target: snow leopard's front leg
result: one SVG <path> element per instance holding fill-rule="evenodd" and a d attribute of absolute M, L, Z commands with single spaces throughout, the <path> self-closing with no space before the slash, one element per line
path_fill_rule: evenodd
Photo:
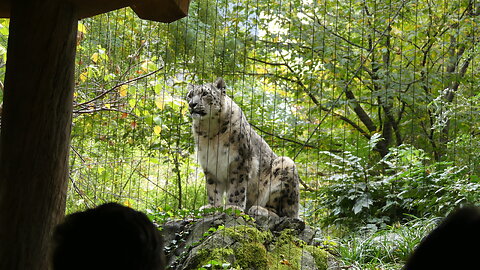
<path fill-rule="evenodd" d="M 251 177 L 248 168 L 249 168 L 250 160 L 248 159 L 242 159 L 241 157 L 236 159 L 236 161 L 231 164 L 230 168 L 231 168 L 228 181 L 228 187 L 226 192 L 227 208 L 230 208 L 242 211 L 245 211 L 246 203 L 248 182 Z"/>
<path fill-rule="evenodd" d="M 252 170 L 251 166 L 253 158 L 252 147 L 250 141 L 250 135 L 244 128 L 245 123 L 233 123 L 236 128 L 232 133 L 228 140 L 231 155 L 229 157 L 226 186 L 226 208 L 230 208 L 235 210 L 246 211 L 248 182 L 251 180 L 251 174 Z"/>
<path fill-rule="evenodd" d="M 211 173 L 207 171 L 205 171 L 206 186 L 208 198 L 208 204 L 204 206 L 203 206 L 199 209 L 201 210 L 214 207 L 221 207 L 222 205 L 222 200 L 225 189 L 225 184 L 218 181 L 216 177 Z"/>
<path fill-rule="evenodd" d="M 226 208 L 230 208 L 236 210 L 245 211 L 246 203 L 246 197 L 248 177 L 249 177 L 247 172 L 242 172 L 244 173 L 233 174 L 230 176 L 229 183 L 229 187 L 227 191 L 227 204 Z"/>

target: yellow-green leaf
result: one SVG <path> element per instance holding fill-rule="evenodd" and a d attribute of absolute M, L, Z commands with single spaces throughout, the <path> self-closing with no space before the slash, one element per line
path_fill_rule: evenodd
<path fill-rule="evenodd" d="M 149 60 L 145 60 L 141 65 L 141 68 L 145 73 L 153 71 L 157 69 L 157 67 L 155 63 Z"/>
<path fill-rule="evenodd" d="M 79 78 L 81 82 L 85 82 L 87 80 L 88 76 L 88 71 L 84 71 L 86 72 L 81 73 L 79 77 Z"/>
<path fill-rule="evenodd" d="M 129 102 L 130 107 L 132 107 L 132 108 L 136 106 L 136 100 L 134 99 L 130 99 Z"/>
<path fill-rule="evenodd" d="M 163 110 L 165 105 L 163 97 L 160 97 L 156 99 L 155 102 L 156 106 L 161 110 Z"/>
<path fill-rule="evenodd" d="M 127 93 L 128 85 L 125 84 L 119 87 L 119 93 L 121 97 L 123 97 L 127 96 Z"/>
<path fill-rule="evenodd" d="M 78 32 L 80 32 L 84 34 L 88 33 L 87 32 L 87 29 L 83 23 L 79 22 L 78 25 Z"/>
<path fill-rule="evenodd" d="M 95 53 L 91 56 L 91 60 L 95 63 L 97 63 L 99 58 L 99 54 L 97 53 Z"/>

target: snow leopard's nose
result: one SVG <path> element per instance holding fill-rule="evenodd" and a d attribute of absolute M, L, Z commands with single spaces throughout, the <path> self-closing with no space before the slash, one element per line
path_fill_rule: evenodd
<path fill-rule="evenodd" d="M 189 105 L 190 109 L 194 109 L 197 105 L 199 103 L 192 101 L 188 103 L 190 104 Z"/>

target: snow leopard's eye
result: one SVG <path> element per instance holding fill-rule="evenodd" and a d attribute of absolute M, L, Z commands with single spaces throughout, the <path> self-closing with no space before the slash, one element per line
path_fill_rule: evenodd
<path fill-rule="evenodd" d="M 204 91 L 204 93 L 203 91 L 201 96 L 203 97 L 208 95 L 208 92 Z"/>

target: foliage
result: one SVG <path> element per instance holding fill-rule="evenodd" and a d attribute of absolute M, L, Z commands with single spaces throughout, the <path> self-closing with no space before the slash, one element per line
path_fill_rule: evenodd
<path fill-rule="evenodd" d="M 414 249 L 420 242 L 439 222 L 439 218 L 415 218 L 414 216 L 412 220 L 402 225 L 397 224 L 380 230 L 366 230 L 361 233 L 357 232 L 339 241 L 336 251 L 343 264 L 353 269 L 400 269 Z"/>
<path fill-rule="evenodd" d="M 480 172 L 479 107 L 478 45 L 479 6 L 470 0 L 441 1 L 332 1 L 293 0 L 288 2 L 265 0 L 252 1 L 200 0 L 191 3 L 188 17 L 168 25 L 141 20 L 129 9 L 123 9 L 80 21 L 78 26 L 75 91 L 70 164 L 70 187 L 67 200 L 68 213 L 108 201 L 116 201 L 151 213 L 160 220 L 182 216 L 206 203 L 203 175 L 196 161 L 187 105 L 183 98 L 189 83 L 202 83 L 223 75 L 227 82 L 227 92 L 240 105 L 248 119 L 277 153 L 295 158 L 300 175 L 310 188 L 309 192 L 302 192 L 305 219 L 314 224 L 323 219 L 326 223 L 386 225 L 406 218 L 404 214 L 425 215 L 443 215 L 456 205 L 478 202 L 478 184 Z M 0 22 L 0 78 L 4 77 L 9 21 L 3 18 Z"/>
<path fill-rule="evenodd" d="M 474 93 L 468 84 L 472 77 L 468 68 L 474 59 L 477 41 L 474 36 L 478 19 L 475 6 L 469 1 L 455 1 L 451 3 L 432 3 L 428 1 L 413 2 L 405 1 L 394 2 L 390 1 L 325 1 L 320 3 L 313 1 L 292 1 L 288 5 L 278 6 L 260 2 L 258 21 L 260 38 L 265 41 L 265 46 L 258 47 L 252 61 L 265 63 L 265 73 L 279 84 L 294 90 L 298 99 L 315 104 L 302 110 L 315 119 L 327 119 L 322 113 L 331 116 L 334 120 L 332 133 L 349 141 L 354 138 L 339 134 L 341 123 L 345 124 L 344 129 L 357 132 L 357 139 L 368 140 L 379 131 L 383 140 L 373 150 L 383 157 L 388 153 L 390 147 L 406 143 L 423 148 L 434 156 L 437 162 L 441 160 L 447 152 L 445 142 L 450 140 L 452 124 L 454 120 L 458 129 L 469 128 L 470 121 L 453 116 L 462 108 L 453 103 L 453 97 L 470 99 Z"/>
<path fill-rule="evenodd" d="M 206 203 L 203 175 L 196 160 L 187 105 L 183 98 L 189 83 L 202 83 L 223 76 L 227 82 L 227 92 L 242 108 L 249 121 L 278 154 L 295 158 L 301 177 L 310 189 L 302 191 L 303 218 L 310 223 L 340 224 L 358 233 L 359 227 L 382 228 L 378 233 L 354 236 L 337 248 L 347 264 L 366 269 L 378 267 L 386 269 L 400 262 L 424 232 L 421 218 L 396 228 L 396 224 L 410 220 L 412 216 L 443 216 L 456 206 L 479 203 L 480 159 L 479 84 L 479 5 L 472 0 L 430 1 L 291 0 L 287 1 L 255 0 L 197 0 L 190 4 L 189 16 L 169 25 L 141 20 L 129 9 L 123 9 L 80 21 L 78 25 L 75 92 L 70 163 L 70 187 L 67 200 L 67 211 L 72 212 L 108 201 L 115 201 L 143 210 L 160 224 L 174 218 L 188 219 L 208 214 L 197 210 Z M 0 82 L 4 81 L 9 20 L 0 18 Z M 391 233 L 412 235 L 411 240 L 400 241 L 400 254 L 391 247 L 392 243 L 379 241 L 376 237 Z M 200 266 L 206 269 L 231 268 L 223 261 L 213 258 Z"/>
<path fill-rule="evenodd" d="M 161 225 L 168 221 L 177 220 L 190 220 L 199 219 L 210 215 L 216 213 L 223 213 L 237 217 L 241 217 L 244 221 L 254 221 L 254 218 L 248 215 L 243 213 L 239 210 L 230 208 L 225 209 L 221 207 L 215 208 L 206 208 L 201 210 L 193 209 L 178 209 L 168 206 L 164 209 L 159 207 L 155 209 L 147 209 L 146 212 L 147 216 L 153 221 L 158 224 Z M 209 228 L 208 232 L 214 232 L 217 230 L 214 228 Z"/>
<path fill-rule="evenodd" d="M 302 195 L 306 207 L 318 209 L 310 216 L 313 223 L 330 208 L 317 208 L 330 202 L 327 195 L 345 198 L 334 212 L 343 209 L 337 217 L 378 217 L 366 222 L 390 223 L 401 218 L 403 213 L 428 213 L 433 206 L 432 214 L 445 212 L 440 207 L 461 198 L 466 202 L 475 201 L 466 191 L 476 186 L 459 188 L 468 179 L 475 181 L 479 171 L 476 150 L 478 96 L 474 89 L 478 83 L 474 63 L 478 62 L 476 32 L 478 20 L 478 8 L 469 1 L 459 0 L 451 3 L 354 1 L 322 1 L 297 0 L 286 3 L 243 0 L 233 3 L 223 0 L 201 0 L 191 2 L 189 17 L 167 25 L 139 20 L 131 10 L 125 9 L 80 21 L 77 52 L 77 76 L 72 134 L 71 179 L 73 190 L 69 193 L 68 210 L 73 211 L 104 201 L 116 200 L 141 209 L 197 209 L 205 203 L 203 175 L 196 162 L 187 105 L 183 99 L 188 83 L 201 83 L 222 75 L 227 80 L 228 92 L 243 109 L 248 119 L 277 153 L 295 158 L 302 178 L 311 187 L 321 189 L 320 193 Z M 388 165 L 397 156 L 390 149 L 401 149 L 400 145 L 409 145 L 423 153 L 422 164 L 408 169 L 398 162 Z M 447 182 L 451 189 L 456 178 L 462 179 L 454 189 L 463 195 L 436 195 L 421 202 L 415 196 L 432 194 Z M 344 184 L 330 185 L 339 170 L 348 174 Z M 418 194 L 410 194 L 405 184 L 422 183 Z M 350 161 L 331 166 L 337 156 Z M 327 196 L 325 203 L 313 199 L 316 195 Z M 388 190 L 405 192 L 397 199 Z M 353 168 L 359 169 L 365 175 L 354 175 Z M 437 206 L 430 198 L 442 198 Z"/>
<path fill-rule="evenodd" d="M 358 227 L 358 224 L 383 227 L 387 224 L 405 220 L 405 213 L 417 216 L 442 216 L 461 205 L 479 203 L 480 184 L 477 177 L 469 174 L 465 167 L 459 167 L 450 162 L 438 162 L 428 165 L 428 157 L 424 151 L 407 145 L 403 145 L 397 148 L 390 149 L 389 153 L 377 163 L 369 164 L 368 160 L 359 157 L 349 152 L 345 152 L 340 155 L 324 152 L 331 160 L 329 164 L 332 169 L 332 174 L 325 178 L 325 182 L 318 193 L 318 203 L 329 211 L 325 223 L 334 223 Z"/>

